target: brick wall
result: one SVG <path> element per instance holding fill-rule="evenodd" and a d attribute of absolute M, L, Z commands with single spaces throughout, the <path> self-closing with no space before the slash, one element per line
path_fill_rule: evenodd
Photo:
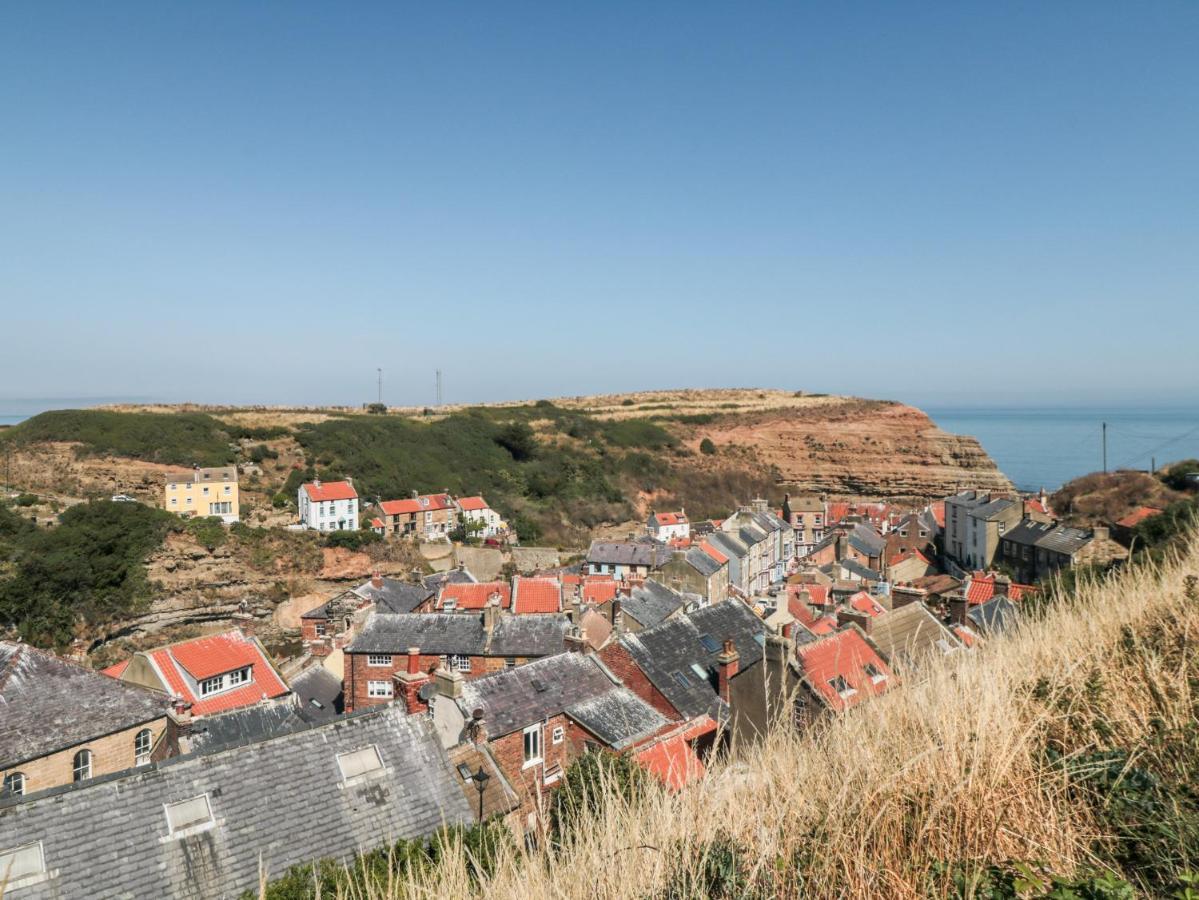
<path fill-rule="evenodd" d="M 597 655 L 604 663 L 631 691 L 667 718 L 671 720 L 680 719 L 679 714 L 660 691 L 653 685 L 628 652 L 616 641 L 603 648 Z"/>
<path fill-rule="evenodd" d="M 545 808 L 547 796 L 560 781 L 547 786 L 545 782 L 545 773 L 557 769 L 562 774 L 579 752 L 568 734 L 571 724 L 564 715 L 551 716 L 542 728 L 542 762 L 525 768 L 524 763 L 524 729 L 489 741 L 488 745 L 497 762 L 520 799 L 520 807 L 511 814 L 514 824 L 524 829 L 531 814 L 540 815 Z M 560 743 L 554 745 L 553 736 L 555 728 L 561 728 L 564 736 Z"/>
<path fill-rule="evenodd" d="M 173 726 L 167 716 L 157 720 L 87 742 L 32 760 L 24 762 L 3 771 L 0 776 L 6 776 L 12 772 L 22 772 L 25 776 L 25 794 L 51 787 L 73 783 L 74 756 L 79 750 L 86 749 L 92 751 L 92 778 L 124 770 L 135 766 L 135 736 L 144 728 L 150 729 L 152 736 L 152 759 L 156 761 L 178 752 Z"/>
<path fill-rule="evenodd" d="M 369 681 L 391 681 L 395 674 L 407 671 L 407 654 L 393 654 L 391 666 L 369 666 L 367 653 L 345 653 L 344 695 L 347 712 L 390 703 L 392 698 L 369 697 Z M 471 668 L 469 673 L 463 672 L 463 676 L 469 680 L 506 668 L 506 657 L 494 657 L 472 656 L 470 660 Z M 419 668 L 421 672 L 431 673 L 439 666 L 440 656 L 420 654 Z M 529 658 L 514 658 L 517 666 L 528 662 Z"/>

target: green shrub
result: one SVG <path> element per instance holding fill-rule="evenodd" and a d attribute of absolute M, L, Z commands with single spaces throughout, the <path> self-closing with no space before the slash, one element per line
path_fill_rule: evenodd
<path fill-rule="evenodd" d="M 1188 480 L 1187 476 L 1199 473 L 1199 460 L 1193 459 L 1188 459 L 1173 464 L 1168 467 L 1161 477 L 1162 481 L 1168 486 L 1176 490 L 1193 490 L 1195 486 Z"/>
<path fill-rule="evenodd" d="M 30 493 L 22 493 L 16 497 L 14 502 L 17 507 L 29 507 L 35 505 L 39 499 L 37 495 Z"/>
<path fill-rule="evenodd" d="M 378 415 L 387 413 L 387 407 L 384 403 L 375 402 L 367 405 L 365 410 L 370 414 Z"/>
<path fill-rule="evenodd" d="M 551 796 L 549 826 L 551 838 L 556 843 L 565 842 L 580 822 L 594 818 L 605 804 L 616 803 L 631 805 L 639 801 L 650 786 L 646 772 L 628 755 L 619 755 L 605 750 L 586 752 L 568 766 L 560 784 Z"/>
<path fill-rule="evenodd" d="M 145 460 L 164 464 L 214 466 L 226 465 L 235 461 L 235 454 L 230 445 L 232 436 L 228 428 L 212 417 L 201 413 L 140 413 L 103 410 L 59 410 L 42 413 L 7 430 L 0 441 L 22 444 L 45 441 L 78 442 L 78 452 L 87 455 L 111 455 Z"/>
<path fill-rule="evenodd" d="M 149 598 L 150 589 L 143 561 L 160 546 L 169 528 L 180 526 L 177 518 L 170 513 L 141 504 L 98 502 L 75 505 L 62 513 L 60 526 L 47 530 L 17 527 L 0 515 L 0 533 L 5 534 L 6 553 L 15 564 L 15 571 L 0 583 L 0 628 L 13 625 L 27 642 L 41 646 L 64 646 L 70 643 L 80 622 L 95 626 L 104 626 L 143 607 Z"/>
<path fill-rule="evenodd" d="M 754 889 L 749 873 L 754 855 L 728 836 L 721 835 L 714 840 L 697 846 L 677 848 L 672 855 L 675 861 L 665 889 L 659 896 L 664 900 L 739 900 L 754 897 L 766 897 L 766 891 Z"/>
<path fill-rule="evenodd" d="M 278 452 L 264 444 L 259 444 L 252 447 L 249 452 L 249 456 L 252 462 L 260 464 L 267 459 L 278 459 Z"/>
<path fill-rule="evenodd" d="M 676 438 L 659 425 L 647 419 L 628 419 L 601 423 L 601 432 L 608 443 L 614 447 L 658 450 L 674 446 L 677 442 Z"/>
<path fill-rule="evenodd" d="M 537 440 L 532 429 L 526 422 L 512 422 L 502 428 L 494 439 L 497 444 L 507 450 L 516 462 L 532 459 L 537 453 Z"/>
<path fill-rule="evenodd" d="M 1113 873 L 1085 870 L 1073 876 L 1062 876 L 1047 871 L 1040 865 L 1023 862 L 1013 862 L 1003 865 L 978 866 L 954 865 L 938 865 L 933 868 L 934 879 L 942 881 L 951 892 L 949 896 L 963 900 L 1069 900 L 1135 900 L 1137 895 L 1131 884 Z M 941 897 L 941 892 L 934 888 L 933 894 Z"/>
<path fill-rule="evenodd" d="M 197 542 L 206 548 L 211 552 L 227 542 L 229 535 L 220 517 L 193 517 L 186 520 L 185 530 L 196 538 Z"/>
<path fill-rule="evenodd" d="M 330 532 L 325 540 L 326 546 L 336 548 L 343 548 L 355 551 L 361 550 L 363 547 L 381 542 L 383 537 L 376 532 L 366 529 L 357 530 L 342 530 Z"/>
<path fill-rule="evenodd" d="M 705 455 L 712 455 L 716 454 L 717 450 L 716 446 L 710 439 L 705 437 L 702 440 L 699 446 L 700 452 Z"/>

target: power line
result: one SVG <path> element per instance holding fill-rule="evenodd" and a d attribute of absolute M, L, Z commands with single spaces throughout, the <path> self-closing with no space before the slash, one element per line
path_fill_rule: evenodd
<path fill-rule="evenodd" d="M 1199 433 L 1199 424 L 1186 432 L 1166 440 L 1148 450 L 1139 452 L 1131 457 L 1124 463 L 1116 468 L 1126 468 L 1133 462 L 1146 456 L 1154 456 L 1161 450 L 1173 444 L 1183 440 L 1195 434 Z"/>

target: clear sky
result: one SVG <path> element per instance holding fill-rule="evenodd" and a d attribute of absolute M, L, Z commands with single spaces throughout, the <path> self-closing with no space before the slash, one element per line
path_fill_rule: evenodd
<path fill-rule="evenodd" d="M 1199 3 L 655 3 L 452 4 L 243 2 L 156 3 L 5 3 L 0 18 L 0 398 L 145 396 L 165 400 L 321 403 L 371 401 L 380 365 L 389 403 L 431 403 L 438 366 L 451 402 L 682 386 L 772 386 L 932 402 L 1193 402 L 1199 363 Z"/>

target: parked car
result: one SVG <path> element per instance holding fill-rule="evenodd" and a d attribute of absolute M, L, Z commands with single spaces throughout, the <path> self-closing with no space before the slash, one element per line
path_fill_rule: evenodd
<path fill-rule="evenodd" d="M 135 499 L 125 494 L 114 494 L 111 498 L 111 502 L 137 502 Z"/>

